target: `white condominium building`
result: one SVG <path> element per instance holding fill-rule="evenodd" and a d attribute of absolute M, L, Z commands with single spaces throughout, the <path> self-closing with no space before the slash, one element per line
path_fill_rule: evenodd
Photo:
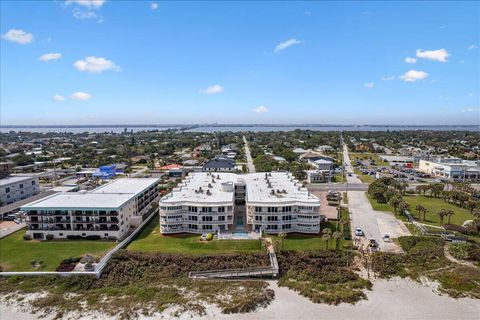
<path fill-rule="evenodd" d="M 188 232 L 194 233 L 234 231 L 263 231 L 275 233 L 282 232 L 320 233 L 320 202 L 318 198 L 307 191 L 290 173 L 284 172 L 235 174 L 231 173 L 193 173 L 186 177 L 180 185 L 160 200 L 160 232 L 166 234 Z"/>
<path fill-rule="evenodd" d="M 39 181 L 38 177 L 15 176 L 11 176 L 0 180 L 0 206 L 7 205 L 17 201 L 22 200 L 35 195 L 39 193 Z"/>
<path fill-rule="evenodd" d="M 31 236 L 35 239 L 58 238 L 76 238 L 92 236 L 99 238 L 122 239 L 127 233 L 131 226 L 138 226 L 142 221 L 144 217 L 157 207 L 159 196 L 159 191 L 158 187 L 159 179 L 136 179 L 132 178 L 115 180 L 91 191 L 85 192 L 72 192 L 58 193 L 23 206 L 21 210 L 27 214 L 27 230 L 26 234 Z"/>

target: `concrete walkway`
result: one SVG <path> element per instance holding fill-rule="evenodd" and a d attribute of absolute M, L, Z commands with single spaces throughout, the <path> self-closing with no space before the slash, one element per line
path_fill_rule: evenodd
<path fill-rule="evenodd" d="M 245 152 L 247 160 L 247 166 L 248 170 L 250 173 L 254 173 L 256 172 L 252 157 L 251 156 L 249 145 L 247 140 L 245 136 L 243 136 L 243 140 L 245 145 Z"/>

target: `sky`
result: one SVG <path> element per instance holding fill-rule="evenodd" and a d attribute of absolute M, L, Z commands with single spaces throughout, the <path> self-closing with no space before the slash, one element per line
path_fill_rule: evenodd
<path fill-rule="evenodd" d="M 0 125 L 95 124 L 183 124 L 196 123 L 325 124 L 470 125 L 480 124 L 480 2 L 271 2 L 219 2 L 194 2 L 72 0 L 68 1 L 0 1 Z"/>

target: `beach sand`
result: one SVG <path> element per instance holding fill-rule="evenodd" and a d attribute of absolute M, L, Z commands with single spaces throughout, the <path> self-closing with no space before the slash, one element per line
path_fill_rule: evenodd
<path fill-rule="evenodd" d="M 275 292 L 275 300 L 267 308 L 261 308 L 254 312 L 246 314 L 233 314 L 229 315 L 221 314 L 219 309 L 214 306 L 207 308 L 207 314 L 202 317 L 187 313 L 182 315 L 178 318 L 173 317 L 174 307 L 168 309 L 163 312 L 152 317 L 142 316 L 138 319 L 226 319 L 244 320 L 261 319 L 368 319 L 402 319 L 436 320 L 455 319 L 476 320 L 480 319 L 480 300 L 465 298 L 456 299 L 437 293 L 435 283 L 420 283 L 407 279 L 395 278 L 387 281 L 382 279 L 374 280 L 373 290 L 367 292 L 368 300 L 361 301 L 355 305 L 345 304 L 334 306 L 323 304 L 315 304 L 289 289 L 277 286 L 276 281 L 268 281 L 271 287 Z M 7 305 L 3 301 L 0 305 L 0 318 L 25 320 L 38 319 L 36 315 L 29 314 L 27 310 L 19 310 L 15 304 Z M 82 316 L 78 319 L 114 319 L 98 314 Z M 48 316 L 44 319 L 51 319 L 52 317 Z"/>

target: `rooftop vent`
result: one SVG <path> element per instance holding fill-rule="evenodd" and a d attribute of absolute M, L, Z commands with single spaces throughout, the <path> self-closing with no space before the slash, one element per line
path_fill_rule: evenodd
<path fill-rule="evenodd" d="M 209 183 L 208 186 L 208 188 L 212 188 L 213 187 L 212 184 Z"/>
<path fill-rule="evenodd" d="M 207 190 L 206 194 L 209 195 L 213 194 L 211 193 L 210 190 Z"/>
<path fill-rule="evenodd" d="M 272 189 L 270 193 L 271 195 L 275 195 L 275 190 Z"/>

